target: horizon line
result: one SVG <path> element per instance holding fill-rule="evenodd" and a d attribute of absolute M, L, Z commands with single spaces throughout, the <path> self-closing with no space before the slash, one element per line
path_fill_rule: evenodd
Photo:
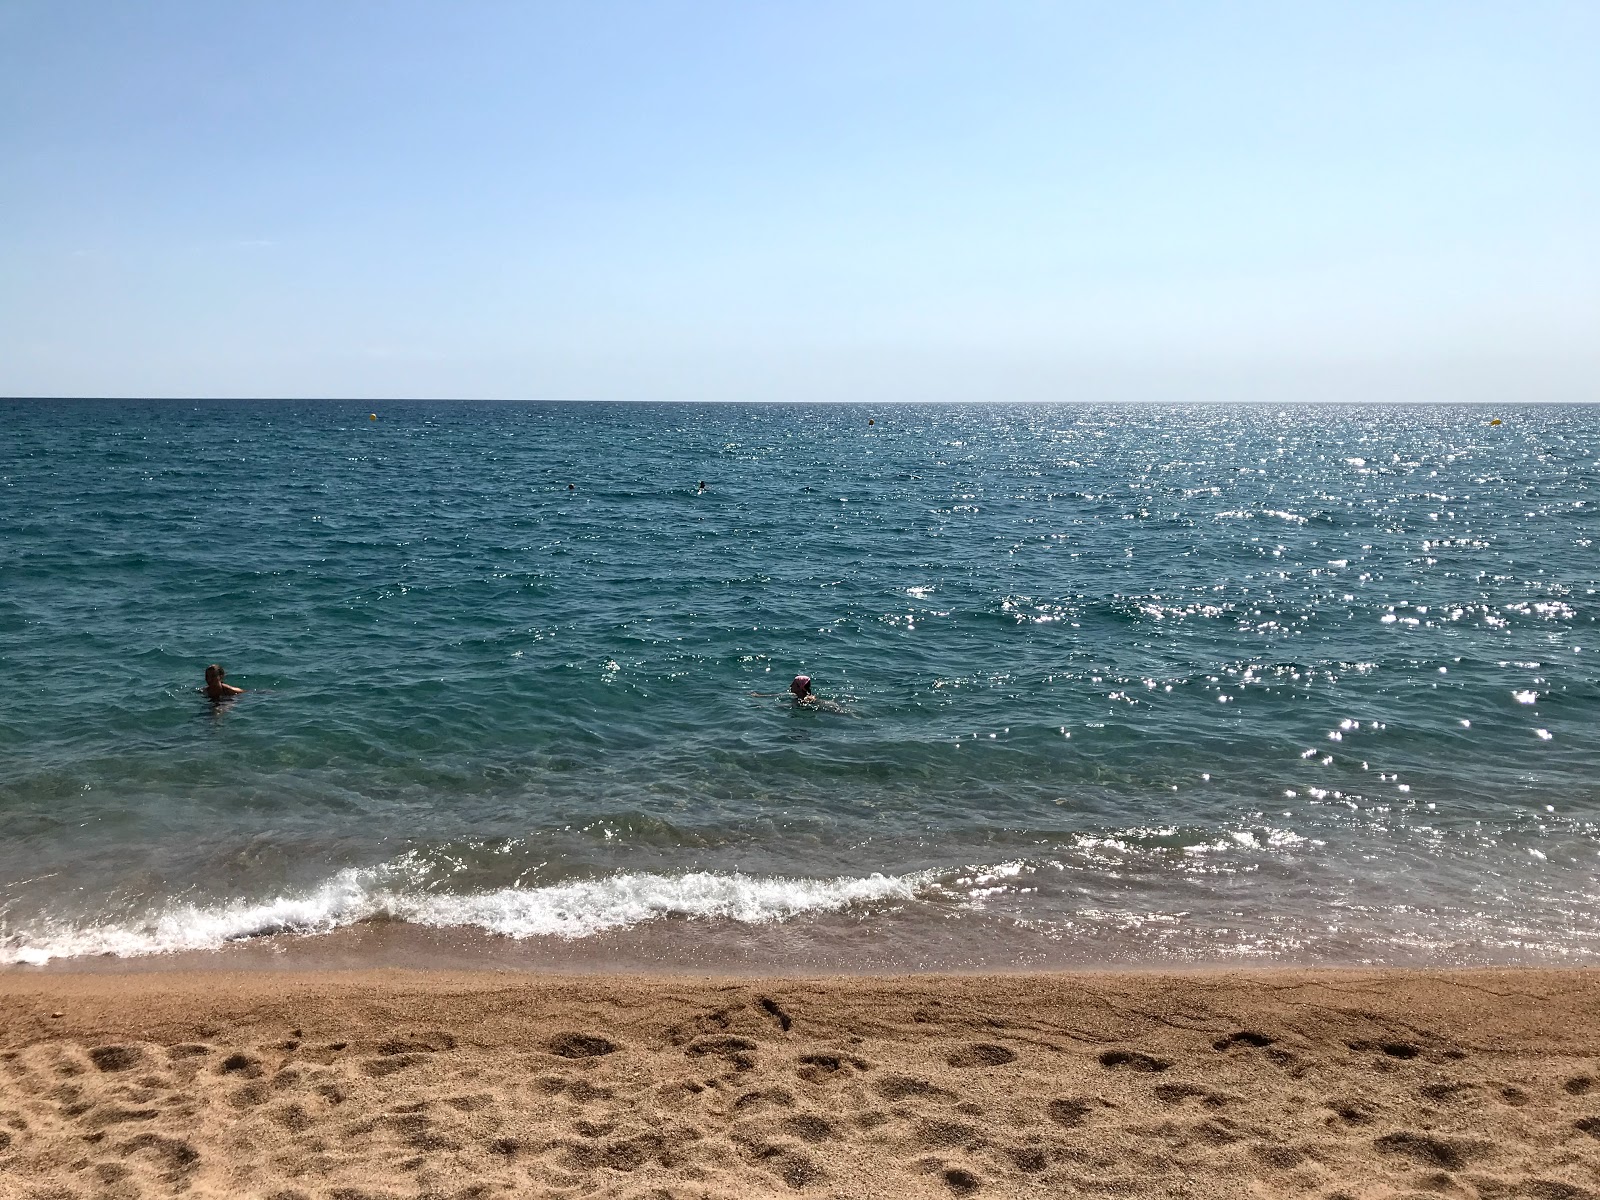
<path fill-rule="evenodd" d="M 918 407 L 997 406 L 1030 407 L 1080 405 L 1130 406 L 1291 406 L 1314 407 L 1456 406 L 1491 407 L 1600 405 L 1600 397 L 1584 400 L 1560 399 L 1517 399 L 1500 401 L 1480 399 L 1441 400 L 1245 399 L 1196 398 L 1184 399 L 1075 399 L 957 400 L 953 399 L 817 400 L 673 400 L 580 398 L 550 399 L 464 396 L 454 397 L 383 396 L 352 397 L 285 396 L 145 395 L 18 395 L 0 395 L 0 403 L 105 401 L 139 403 L 302 403 L 336 405 L 424 404 L 625 405 L 689 405 L 731 407 L 743 406 Z"/>

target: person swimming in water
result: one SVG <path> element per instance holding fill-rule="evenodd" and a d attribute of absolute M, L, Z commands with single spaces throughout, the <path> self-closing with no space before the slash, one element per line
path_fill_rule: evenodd
<path fill-rule="evenodd" d="M 197 689 L 214 702 L 226 700 L 243 693 L 244 689 L 225 683 L 225 670 L 218 664 L 211 664 L 205 668 L 205 686 Z"/>
<path fill-rule="evenodd" d="M 839 714 L 845 713 L 846 709 L 832 701 L 824 699 L 815 693 L 810 675 L 799 674 L 795 676 L 787 691 L 782 693 L 750 692 L 751 697 L 774 698 L 780 697 L 791 700 L 794 708 Z"/>

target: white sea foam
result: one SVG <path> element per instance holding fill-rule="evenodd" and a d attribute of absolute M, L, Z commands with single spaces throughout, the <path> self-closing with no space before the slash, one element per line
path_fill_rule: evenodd
<path fill-rule="evenodd" d="M 103 955 L 124 957 L 219 948 L 229 942 L 280 933 L 321 934 L 364 920 L 386 918 L 429 927 L 474 927 L 511 938 L 550 937 L 578 939 L 672 915 L 764 924 L 808 913 L 838 912 L 859 905 L 907 902 L 933 885 L 933 873 L 819 879 L 748 876 L 736 873 L 697 872 L 680 875 L 629 873 L 544 886 L 455 894 L 426 891 L 410 886 L 411 866 L 403 861 L 375 869 L 344 869 L 310 892 L 257 902 L 229 902 L 212 905 L 174 904 L 139 919 L 77 925 L 45 922 L 0 931 L 0 964 L 43 964 L 51 959 Z"/>

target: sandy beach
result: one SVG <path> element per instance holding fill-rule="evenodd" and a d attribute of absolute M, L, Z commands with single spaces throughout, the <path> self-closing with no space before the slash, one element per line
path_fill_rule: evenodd
<path fill-rule="evenodd" d="M 639 1197 L 870 1196 L 1518 1197 L 1571 1200 L 1600 1195 L 1600 973 L 1568 970 L 1207 972 L 782 979 L 384 971 L 11 974 L 0 980 L 0 1191 L 6 1197 L 250 1196 L 284 1200 L 382 1197 L 595 1196 Z"/>

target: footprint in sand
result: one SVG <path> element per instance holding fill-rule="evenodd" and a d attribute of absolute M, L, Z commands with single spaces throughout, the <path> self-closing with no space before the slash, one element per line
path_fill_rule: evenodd
<path fill-rule="evenodd" d="M 229 1096 L 228 1102 L 232 1107 L 240 1109 L 257 1106 L 265 1102 L 268 1097 L 267 1089 L 265 1085 L 259 1082 L 251 1082 L 238 1089 Z"/>
<path fill-rule="evenodd" d="M 960 1122 L 937 1120 L 922 1120 L 913 1130 L 911 1136 L 913 1142 L 919 1149 L 930 1150 L 957 1148 L 975 1150 L 986 1144 L 987 1140 L 976 1127 Z"/>
<path fill-rule="evenodd" d="M 1359 1052 L 1377 1050 L 1390 1058 L 1402 1060 L 1416 1059 L 1421 1053 L 1421 1047 L 1414 1043 L 1403 1041 L 1383 1041 L 1355 1040 L 1347 1043 L 1350 1049 Z"/>
<path fill-rule="evenodd" d="M 1017 1169 L 1025 1173 L 1036 1173 L 1045 1170 L 1049 1163 L 1048 1153 L 1040 1147 L 1026 1146 L 1028 1147 L 1009 1147 L 1005 1149 L 1006 1155 Z"/>
<path fill-rule="evenodd" d="M 755 1141 L 747 1143 L 744 1148 L 749 1159 L 763 1169 L 775 1174 L 791 1187 L 798 1191 L 827 1178 L 823 1168 L 805 1151 L 796 1146 Z"/>
<path fill-rule="evenodd" d="M 1475 1084 L 1458 1081 L 1443 1081 L 1435 1083 L 1423 1085 L 1418 1088 L 1418 1094 L 1427 1100 L 1437 1103 L 1452 1103 L 1470 1098 L 1475 1089 Z"/>
<path fill-rule="evenodd" d="M 1374 1140 L 1375 1147 L 1384 1153 L 1406 1158 L 1421 1164 L 1451 1170 L 1459 1170 L 1482 1151 L 1481 1146 L 1463 1139 L 1447 1139 L 1406 1130 L 1380 1136 Z"/>
<path fill-rule="evenodd" d="M 130 1069 L 144 1061 L 144 1052 L 138 1045 L 110 1045 L 91 1049 L 87 1052 L 91 1060 L 101 1072 L 118 1072 Z"/>
<path fill-rule="evenodd" d="M 1311 1065 L 1291 1052 L 1279 1046 L 1275 1036 L 1253 1029 L 1241 1029 L 1213 1042 L 1213 1049 L 1219 1052 L 1261 1050 L 1270 1062 L 1283 1069 L 1293 1078 L 1303 1078 Z"/>
<path fill-rule="evenodd" d="M 946 1062 L 951 1066 L 958 1068 L 986 1067 L 1003 1065 L 1016 1061 L 1017 1057 L 1016 1053 L 1006 1047 L 993 1044 L 978 1043 L 969 1045 L 949 1055 Z"/>
<path fill-rule="evenodd" d="M 1155 1096 L 1162 1104 L 1174 1105 L 1182 1103 L 1186 1099 L 1198 1099 L 1207 1107 L 1220 1108 L 1240 1098 L 1204 1087 L 1186 1083 L 1159 1084 L 1152 1090 Z"/>
<path fill-rule="evenodd" d="M 781 1121 L 778 1126 L 781 1131 L 813 1145 L 818 1145 L 838 1139 L 838 1133 L 829 1121 L 819 1115 L 807 1113 L 793 1116 Z"/>
<path fill-rule="evenodd" d="M 535 1082 L 536 1088 L 544 1094 L 553 1096 L 563 1094 L 581 1105 L 598 1100 L 611 1099 L 614 1094 L 611 1089 L 592 1085 L 584 1080 L 570 1080 L 560 1076 L 551 1075 L 538 1078 Z"/>
<path fill-rule="evenodd" d="M 782 1108 L 793 1108 L 796 1102 L 793 1094 L 782 1088 L 769 1088 L 771 1089 L 749 1091 L 739 1096 L 733 1103 L 733 1112 L 743 1112 L 769 1105 Z"/>
<path fill-rule="evenodd" d="M 604 1056 L 614 1053 L 620 1048 L 608 1039 L 597 1035 L 578 1033 L 564 1033 L 546 1042 L 546 1048 L 551 1054 L 568 1059 L 583 1059 Z"/>
<path fill-rule="evenodd" d="M 106 1104 L 91 1110 L 86 1117 L 85 1124 L 90 1128 L 104 1128 L 115 1124 L 153 1120 L 159 1116 L 158 1110 L 151 1108 L 130 1108 L 115 1104 Z"/>
<path fill-rule="evenodd" d="M 726 1060 L 738 1071 L 754 1069 L 755 1061 L 751 1054 L 756 1048 L 755 1043 L 740 1037 L 726 1036 L 702 1038 L 685 1047 L 685 1053 L 692 1057 L 717 1057 Z"/>
<path fill-rule="evenodd" d="M 942 1177 L 947 1186 L 957 1195 L 969 1195 L 978 1191 L 981 1186 L 981 1180 L 971 1172 L 962 1168 L 950 1168 L 943 1171 Z"/>
<path fill-rule="evenodd" d="M 379 1052 L 388 1055 L 447 1051 L 456 1049 L 457 1041 L 453 1035 L 439 1030 L 412 1036 L 390 1038 L 379 1047 Z"/>
<path fill-rule="evenodd" d="M 395 1054 L 367 1060 L 361 1064 L 360 1071 L 372 1078 L 379 1078 L 396 1073 L 419 1062 L 423 1061 L 422 1056 L 413 1054 Z"/>
<path fill-rule="evenodd" d="M 171 1183 L 198 1164 L 200 1155 L 189 1142 L 152 1133 L 142 1133 L 117 1147 L 122 1155 L 129 1157 L 148 1151 L 155 1160 L 165 1171 L 164 1178 Z"/>
<path fill-rule="evenodd" d="M 1046 1113 L 1050 1120 L 1065 1128 L 1073 1129 L 1084 1125 L 1095 1110 L 1104 1107 L 1113 1107 L 1111 1103 L 1097 1097 L 1065 1097 L 1051 1100 L 1046 1108 Z"/>
<path fill-rule="evenodd" d="M 305 1110 L 300 1102 L 292 1102 L 274 1111 L 269 1115 L 273 1121 L 291 1133 L 302 1133 L 314 1127 L 316 1122 Z"/>
<path fill-rule="evenodd" d="M 1351 1125 L 1363 1125 L 1372 1123 L 1379 1110 L 1371 1103 L 1363 1099 L 1357 1098 L 1348 1099 L 1336 1098 L 1325 1101 L 1326 1106 L 1334 1113 L 1337 1119 Z"/>
<path fill-rule="evenodd" d="M 869 1070 L 869 1063 L 857 1057 L 830 1053 L 813 1053 L 800 1056 L 798 1060 L 799 1066 L 796 1073 L 803 1080 L 809 1083 L 820 1084 L 848 1077 L 847 1066 L 859 1071 Z"/>
<path fill-rule="evenodd" d="M 1251 1149 L 1252 1156 L 1264 1166 L 1280 1170 L 1289 1170 L 1300 1166 L 1307 1157 L 1306 1152 L 1293 1145 L 1270 1143 L 1254 1145 Z"/>
<path fill-rule="evenodd" d="M 1102 1053 L 1099 1057 L 1100 1064 L 1107 1069 L 1120 1069 L 1147 1073 L 1164 1072 L 1172 1066 L 1171 1062 L 1142 1052 L 1125 1050 L 1109 1050 Z"/>
<path fill-rule="evenodd" d="M 245 1078 L 252 1079 L 259 1077 L 263 1072 L 261 1064 L 258 1060 L 242 1053 L 234 1053 L 226 1058 L 219 1064 L 218 1073 L 223 1074 L 239 1074 Z"/>
<path fill-rule="evenodd" d="M 954 1099 L 954 1093 L 923 1080 L 903 1075 L 891 1075 L 877 1081 L 873 1086 L 875 1091 L 882 1097 L 892 1101 L 916 1097 L 933 1096 L 948 1099 Z"/>

